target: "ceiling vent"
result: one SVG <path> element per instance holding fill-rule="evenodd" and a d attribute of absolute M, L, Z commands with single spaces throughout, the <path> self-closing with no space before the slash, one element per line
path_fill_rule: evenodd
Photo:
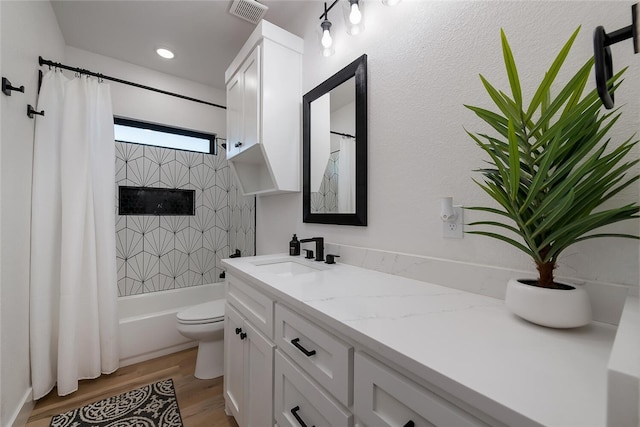
<path fill-rule="evenodd" d="M 264 16 L 268 10 L 268 7 L 253 0 L 234 0 L 232 5 L 229 11 L 229 13 L 252 23 L 257 24 Z"/>

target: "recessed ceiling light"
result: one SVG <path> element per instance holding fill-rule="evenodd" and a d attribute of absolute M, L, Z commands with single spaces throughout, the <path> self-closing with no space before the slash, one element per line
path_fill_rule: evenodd
<path fill-rule="evenodd" d="M 174 58 L 174 53 L 171 51 L 167 49 L 163 48 L 158 48 L 156 51 L 158 55 L 162 57 L 167 59 L 171 59 Z"/>

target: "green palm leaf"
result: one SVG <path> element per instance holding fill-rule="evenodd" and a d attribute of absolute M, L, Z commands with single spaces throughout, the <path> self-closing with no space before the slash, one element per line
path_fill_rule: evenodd
<path fill-rule="evenodd" d="M 489 133 L 466 132 L 488 156 L 486 167 L 476 170 L 484 179 L 473 181 L 497 203 L 498 207 L 480 206 L 465 208 L 495 216 L 498 220 L 481 220 L 468 224 L 472 233 L 504 241 L 529 255 L 539 264 L 548 263 L 554 265 L 559 254 L 574 243 L 600 237 L 639 238 L 636 234 L 593 232 L 614 223 L 639 218 L 640 208 L 637 203 L 602 210 L 604 202 L 610 204 L 613 197 L 637 182 L 640 177 L 634 170 L 640 159 L 626 160 L 639 142 L 632 137 L 611 149 L 607 138 L 620 116 L 620 111 L 602 112 L 602 104 L 595 89 L 584 93 L 594 64 L 593 57 L 586 61 L 553 96 L 550 90 L 558 85 L 555 81 L 579 32 L 579 27 L 564 45 L 548 69 L 525 111 L 523 107 L 522 88 L 512 51 L 504 31 L 501 31 L 502 51 L 511 94 L 498 90 L 482 74 L 479 79 L 498 111 L 464 105 L 494 131 Z M 608 82 L 614 92 L 622 82 L 623 69 Z M 487 226 L 494 231 L 482 230 Z"/>
<path fill-rule="evenodd" d="M 503 30 L 501 30 L 501 35 L 503 54 L 505 65 L 506 65 L 507 73 L 515 102 L 520 110 L 522 107 L 522 96 L 520 84 L 518 75 L 515 63 L 511 49 L 509 45 L 505 34 Z"/>
<path fill-rule="evenodd" d="M 534 96 L 527 112 L 527 117 L 531 117 L 540 105 L 546 93 L 550 90 L 551 86 L 563 64 L 570 50 L 573 43 L 579 32 L 580 27 L 578 27 L 567 42 L 563 47 L 545 76 Z"/>

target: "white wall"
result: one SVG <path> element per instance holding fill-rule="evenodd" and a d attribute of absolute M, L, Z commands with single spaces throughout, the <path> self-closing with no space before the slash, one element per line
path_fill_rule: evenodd
<path fill-rule="evenodd" d="M 630 1 L 602 2 L 574 1 L 479 2 L 459 1 L 404 1 L 394 8 L 387 8 L 378 1 L 366 2 L 366 31 L 358 37 L 345 35 L 342 11 L 329 13 L 336 46 L 336 54 L 328 59 L 321 56 L 316 33 L 317 17 L 309 17 L 305 39 L 303 92 L 307 92 L 363 53 L 368 54 L 368 89 L 369 171 L 368 186 L 369 226 L 364 228 L 344 226 L 305 224 L 301 222 L 302 194 L 263 197 L 258 200 L 257 245 L 258 253 L 284 252 L 291 233 L 302 237 L 323 236 L 330 242 L 514 269 L 535 271 L 529 259 L 502 242 L 468 234 L 461 240 L 443 239 L 438 213 L 440 196 L 453 196 L 455 203 L 469 206 L 493 204 L 472 181 L 473 170 L 482 166 L 481 152 L 463 130 L 487 130 L 463 104 L 492 107 L 478 77 L 480 72 L 497 87 L 509 91 L 501 53 L 500 28 L 504 28 L 514 53 L 526 97 L 530 97 L 560 48 L 578 26 L 582 28 L 558 81 L 562 82 L 592 55 L 592 34 L 595 27 L 602 24 L 609 32 L 630 25 Z M 588 241 L 568 249 L 561 258 L 559 275 L 638 286 L 639 241 L 627 239 L 601 239 Z M 612 47 L 615 69 L 630 66 L 623 86 L 616 94 L 616 106 L 622 106 L 623 115 L 613 134 L 614 141 L 624 140 L 640 129 L 640 55 L 634 55 L 631 40 Z M 616 203 L 639 201 L 638 185 L 618 196 Z M 638 222 L 616 225 L 617 230 L 638 233 Z M 467 223 L 477 218 L 477 214 L 468 210 L 464 215 Z"/>
<path fill-rule="evenodd" d="M 1 15 L 1 75 L 10 79 L 14 86 L 25 86 L 25 94 L 14 92 L 11 97 L 0 95 L 1 126 L 0 157 L 1 202 L 2 206 L 0 234 L 1 232 L 0 285 L 2 297 L 1 303 L 0 338 L 2 345 L 0 377 L 0 426 L 23 425 L 31 409 L 29 350 L 29 284 L 31 184 L 34 121 L 26 116 L 26 104 L 36 105 L 38 77 L 38 55 L 53 56 L 63 59 L 64 43 L 49 1 L 1 1 L 0 5 Z"/>
<path fill-rule="evenodd" d="M 193 130 L 216 133 L 220 137 L 224 138 L 226 134 L 226 110 L 118 83 L 106 81 L 111 87 L 112 99 L 114 115 Z M 211 87 L 97 54 L 67 46 L 65 51 L 66 65 L 88 69 L 95 72 L 191 97 L 221 105 L 226 105 L 226 92 Z M 57 58 L 46 58 L 58 62 Z"/>

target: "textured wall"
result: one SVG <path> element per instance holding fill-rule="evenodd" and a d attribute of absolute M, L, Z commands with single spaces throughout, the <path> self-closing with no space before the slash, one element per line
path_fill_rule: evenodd
<path fill-rule="evenodd" d="M 36 106 L 38 77 L 37 55 L 62 57 L 64 50 L 64 42 L 49 2 L 0 1 L 1 16 L 1 74 L 12 82 L 14 86 L 25 85 L 25 94 L 14 92 L 10 97 L 0 94 L 1 140 L 2 162 L 0 167 L 2 184 L 0 200 L 2 201 L 0 283 L 2 296 L 1 301 L 0 337 L 2 343 L 0 381 L 0 426 L 24 425 L 32 406 L 22 404 L 31 401 L 29 351 L 29 300 L 31 189 L 34 122 L 25 114 L 27 102 Z"/>
<path fill-rule="evenodd" d="M 301 223 L 301 194 L 258 198 L 258 253 L 285 251 L 288 238 L 295 231 L 300 237 L 323 236 L 331 242 L 512 269 L 534 271 L 531 260 L 503 242 L 468 234 L 462 240 L 444 239 L 439 214 L 439 197 L 454 196 L 454 203 L 468 206 L 493 203 L 473 182 L 474 170 L 483 166 L 482 154 L 464 130 L 487 130 L 463 104 L 490 106 L 491 102 L 478 77 L 479 72 L 500 89 L 510 91 L 501 54 L 500 29 L 504 29 L 510 41 L 519 70 L 525 99 L 529 99 L 560 48 L 578 26 L 582 28 L 558 81 L 562 82 L 592 55 L 592 34 L 595 27 L 602 24 L 609 32 L 627 26 L 631 23 L 630 1 L 403 1 L 393 9 L 374 1 L 366 3 L 364 33 L 357 37 L 346 35 L 341 13 L 330 13 L 337 53 L 328 59 L 321 56 L 316 31 L 319 23 L 315 16 L 308 17 L 303 68 L 303 91 L 307 92 L 362 54 L 368 54 L 368 95 L 369 165 L 368 188 L 369 226 L 365 228 Z M 639 279 L 639 247 L 637 241 L 626 239 L 598 239 L 583 242 L 571 248 L 561 257 L 559 274 L 583 279 L 637 286 Z M 640 54 L 634 56 L 632 42 L 626 41 L 612 47 L 615 69 L 629 66 L 623 86 L 616 95 L 616 105 L 622 107 L 622 116 L 611 136 L 614 142 L 628 138 L 640 128 Z M 638 185 L 617 196 L 616 204 L 639 200 Z M 612 227 L 618 231 L 638 232 L 638 223 L 629 222 Z M 465 211 L 465 223 L 480 218 L 477 212 Z M 637 158 L 640 148 L 632 154 Z"/>
<path fill-rule="evenodd" d="M 230 181 L 230 173 L 224 149 L 219 147 L 217 155 L 198 153 L 126 143 L 116 142 L 116 185 L 195 190 L 195 216 L 153 216 L 143 215 L 121 216 L 116 213 L 116 241 L 119 296 L 125 296 L 200 285 L 222 281 L 219 276 L 222 271 L 220 260 L 229 256 L 236 248 L 240 248 L 244 255 L 253 254 L 253 241 L 255 237 L 254 198 L 237 197 L 237 188 Z"/>

